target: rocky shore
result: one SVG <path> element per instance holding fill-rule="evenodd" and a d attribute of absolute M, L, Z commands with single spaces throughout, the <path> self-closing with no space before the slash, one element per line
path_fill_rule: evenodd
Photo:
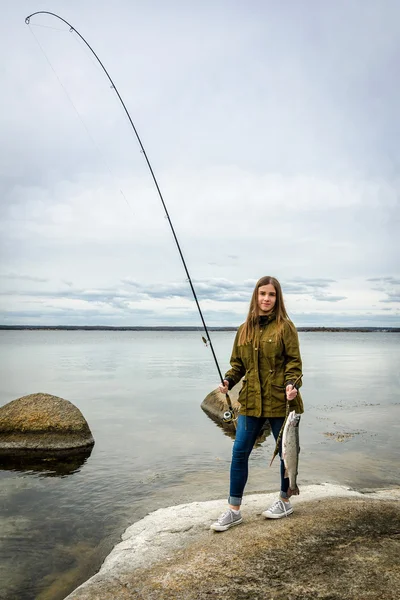
<path fill-rule="evenodd" d="M 257 494 L 246 496 L 243 509 L 244 523 L 222 534 L 209 531 L 209 525 L 226 507 L 226 500 L 185 504 L 157 510 L 127 529 L 118 544 L 104 562 L 99 572 L 68 596 L 67 600 L 133 599 L 148 600 L 204 600 L 212 598 L 224 600 L 313 600 L 374 599 L 391 600 L 400 597 L 400 487 L 363 494 L 338 486 L 325 484 L 303 487 L 299 498 L 294 499 L 295 513 L 288 518 L 275 521 L 262 519 L 261 512 L 276 498 L 276 494 Z"/>

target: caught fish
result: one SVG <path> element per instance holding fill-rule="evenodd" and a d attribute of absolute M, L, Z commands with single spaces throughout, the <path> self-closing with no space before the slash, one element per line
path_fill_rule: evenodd
<path fill-rule="evenodd" d="M 297 483 L 298 466 L 300 449 L 299 438 L 299 426 L 301 415 L 296 413 L 295 411 L 291 411 L 288 416 L 285 425 L 282 438 L 282 459 L 284 460 L 285 470 L 285 474 L 284 476 L 289 478 L 289 483 L 288 496 L 297 495 L 300 493 Z"/>

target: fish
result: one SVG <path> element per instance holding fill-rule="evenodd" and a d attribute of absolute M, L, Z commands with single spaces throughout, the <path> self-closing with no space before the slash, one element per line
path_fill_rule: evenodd
<path fill-rule="evenodd" d="M 278 436 L 276 440 L 276 444 L 274 452 L 271 460 L 270 465 L 271 466 L 277 454 L 278 454 L 281 442 L 282 436 L 283 431 L 286 424 L 287 418 L 289 414 L 289 408 L 290 404 L 288 399 L 287 402 L 287 408 L 286 417 Z M 303 375 L 301 373 L 300 376 L 296 379 L 292 385 L 293 385 L 294 388 L 298 382 L 302 379 Z"/>
<path fill-rule="evenodd" d="M 282 458 L 284 462 L 285 469 L 285 473 L 284 477 L 289 479 L 288 497 L 295 495 L 299 495 L 300 491 L 297 484 L 298 467 L 300 450 L 299 433 L 299 426 L 301 415 L 296 413 L 295 411 L 291 411 L 288 416 L 284 428 L 282 438 Z"/>

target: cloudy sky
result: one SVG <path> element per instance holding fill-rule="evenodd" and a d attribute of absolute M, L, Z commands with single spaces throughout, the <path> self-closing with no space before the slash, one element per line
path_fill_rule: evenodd
<path fill-rule="evenodd" d="M 78 36 L 56 18 L 37 14 L 27 26 L 24 17 L 40 9 L 55 12 L 71 23 L 91 44 L 110 73 L 131 114 L 156 175 L 209 325 L 237 325 L 244 320 L 255 281 L 264 274 L 280 278 L 290 314 L 297 326 L 400 326 L 399 210 L 400 172 L 400 5 L 397 0 L 277 1 L 269 0 L 68 0 L 2 0 L 0 43 L 2 90 L 0 165 L 0 324 L 63 325 L 201 325 L 169 225 L 139 146 L 114 90 Z"/>

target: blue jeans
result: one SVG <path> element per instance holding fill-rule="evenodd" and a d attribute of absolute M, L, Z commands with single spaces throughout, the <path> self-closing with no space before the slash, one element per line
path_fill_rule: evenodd
<path fill-rule="evenodd" d="M 235 441 L 233 446 L 231 467 L 230 474 L 230 493 L 228 503 L 234 506 L 241 505 L 243 493 L 248 477 L 248 461 L 256 440 L 267 418 L 262 418 L 239 415 L 237 425 Z M 282 446 L 280 441 L 279 450 L 279 455 L 281 458 L 280 470 L 281 478 L 281 497 L 288 498 L 289 478 L 284 477 L 285 470 L 284 463 L 281 456 Z M 284 417 L 270 417 L 269 420 L 274 438 L 277 440 L 280 431 L 285 419 Z"/>

